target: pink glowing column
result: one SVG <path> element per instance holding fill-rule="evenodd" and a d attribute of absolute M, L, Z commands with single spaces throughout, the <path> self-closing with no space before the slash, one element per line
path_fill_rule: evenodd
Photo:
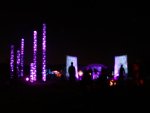
<path fill-rule="evenodd" d="M 16 68 L 18 77 L 20 77 L 20 50 L 17 50 L 16 65 Z"/>
<path fill-rule="evenodd" d="M 46 81 L 46 24 L 43 24 L 43 32 L 42 45 L 42 52 L 43 50 L 42 59 L 42 80 L 45 81 Z"/>
<path fill-rule="evenodd" d="M 10 77 L 13 78 L 14 76 L 14 45 L 11 45 L 10 58 Z"/>
<path fill-rule="evenodd" d="M 21 42 L 21 52 L 20 57 L 21 63 L 20 61 L 21 65 L 20 63 L 21 67 L 20 72 L 22 78 L 24 74 L 24 39 L 22 37 Z"/>
<path fill-rule="evenodd" d="M 34 63 L 30 63 L 30 82 L 31 82 L 35 81 L 33 80 L 34 76 L 34 71 L 33 73 L 34 69 Z"/>
<path fill-rule="evenodd" d="M 33 81 L 36 81 L 37 72 L 36 67 L 36 61 L 37 57 L 36 59 L 37 51 L 37 30 L 36 32 L 35 30 L 33 35 L 34 35 L 33 39 L 34 37 L 33 46 L 33 64 L 34 62 L 33 67 L 34 67 L 33 70 Z"/>

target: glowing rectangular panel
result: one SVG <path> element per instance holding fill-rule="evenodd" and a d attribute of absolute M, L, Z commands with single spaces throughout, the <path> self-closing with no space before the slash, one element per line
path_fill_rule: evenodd
<path fill-rule="evenodd" d="M 119 75 L 119 70 L 122 63 L 124 70 L 125 68 L 125 77 L 127 77 L 128 72 L 128 68 L 127 55 L 122 55 L 120 56 L 115 56 L 115 60 L 114 69 L 114 78 L 118 77 Z"/>
<path fill-rule="evenodd" d="M 79 79 L 78 73 L 78 69 L 77 58 L 76 56 L 66 56 L 66 77 L 69 78 L 69 74 L 68 69 L 71 64 L 72 61 L 73 63 L 73 64 L 76 70 L 76 74 L 75 75 L 76 79 Z"/>

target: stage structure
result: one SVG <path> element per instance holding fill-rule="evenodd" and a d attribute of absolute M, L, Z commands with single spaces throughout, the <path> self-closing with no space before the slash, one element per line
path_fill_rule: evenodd
<path fill-rule="evenodd" d="M 20 60 L 20 74 L 22 78 L 24 74 L 24 39 L 22 37 L 21 42 L 21 47 Z"/>
<path fill-rule="evenodd" d="M 67 55 L 66 58 L 66 78 L 69 79 L 69 74 L 68 69 L 71 64 L 71 62 L 73 62 L 73 66 L 74 66 L 76 70 L 75 69 L 76 73 L 75 76 L 78 81 L 79 79 L 78 72 L 78 68 L 77 57 L 75 56 L 71 56 Z"/>
<path fill-rule="evenodd" d="M 20 76 L 20 50 L 17 50 L 16 61 L 16 70 L 18 78 L 20 78 L 21 74 Z"/>
<path fill-rule="evenodd" d="M 42 80 L 45 81 L 46 81 L 46 24 L 43 24 L 43 31 L 42 44 Z"/>
<path fill-rule="evenodd" d="M 13 78 L 14 76 L 14 45 L 11 45 L 10 56 L 10 78 Z"/>
<path fill-rule="evenodd" d="M 90 76 L 91 74 L 91 79 L 94 80 L 98 79 L 102 74 L 102 70 L 106 70 L 107 68 L 108 67 L 103 64 L 90 64 L 84 67 L 84 72 L 85 70 L 88 71 L 90 70 L 91 71 Z"/>
<path fill-rule="evenodd" d="M 119 56 L 115 56 L 115 60 L 114 58 L 115 62 L 114 67 L 114 79 L 117 79 L 119 75 L 119 70 L 121 65 L 123 65 L 123 67 L 125 70 L 125 78 L 127 78 L 128 72 L 128 64 L 127 55 L 121 55 Z"/>
<path fill-rule="evenodd" d="M 36 81 L 37 73 L 37 31 L 34 31 L 33 36 L 33 65 L 32 63 L 33 67 L 32 69 L 33 71 L 33 81 Z"/>

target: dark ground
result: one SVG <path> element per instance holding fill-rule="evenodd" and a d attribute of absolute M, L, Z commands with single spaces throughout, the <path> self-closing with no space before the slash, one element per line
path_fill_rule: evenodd
<path fill-rule="evenodd" d="M 36 112 L 45 113 L 61 112 L 64 113 L 82 113 L 87 112 L 94 113 L 117 112 L 133 112 L 137 111 L 141 112 L 145 112 L 145 111 L 149 112 L 149 99 L 150 95 L 149 90 L 150 89 L 149 84 L 148 86 L 149 81 L 145 81 L 145 85 L 140 87 L 136 87 L 132 85 L 128 85 L 124 87 L 100 87 L 100 86 L 96 84 L 85 86 L 82 85 L 78 82 L 74 83 L 70 83 L 69 81 L 56 80 L 54 81 L 49 81 L 47 84 L 43 83 L 39 85 L 20 82 L 9 82 L 0 85 L 0 103 L 1 113 L 6 113 L 4 112 L 11 113 L 38 113 Z"/>

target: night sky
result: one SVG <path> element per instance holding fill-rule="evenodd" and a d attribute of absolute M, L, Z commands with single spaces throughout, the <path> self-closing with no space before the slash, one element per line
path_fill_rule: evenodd
<path fill-rule="evenodd" d="M 91 0 L 87 2 L 83 2 L 63 1 L 64 2 L 57 1 L 41 3 L 39 2 L 35 4 L 35 2 L 24 3 L 24 2 L 7 4 L 6 7 L 1 8 L 0 17 L 0 63 L 9 63 L 10 44 L 15 44 L 15 49 L 20 47 L 20 40 L 23 36 L 25 40 L 25 63 L 29 65 L 32 59 L 32 42 L 33 30 L 38 30 L 38 59 L 42 58 L 40 54 L 41 50 L 42 24 L 44 21 L 47 25 L 47 64 L 65 64 L 66 55 L 70 55 L 77 56 L 79 63 L 84 65 L 92 63 L 101 63 L 108 64 L 113 63 L 114 57 L 116 55 L 128 54 L 130 56 L 142 60 L 146 60 L 149 56 L 148 50 L 149 44 L 148 38 L 149 36 L 147 26 L 149 26 L 148 17 L 143 15 L 142 15 L 144 10 L 138 10 L 134 3 L 122 3 L 119 1 L 103 2 L 99 2 Z"/>

